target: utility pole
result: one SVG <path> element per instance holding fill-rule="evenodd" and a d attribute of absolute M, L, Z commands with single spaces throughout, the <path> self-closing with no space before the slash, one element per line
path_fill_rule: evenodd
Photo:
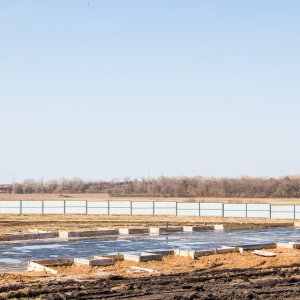
<path fill-rule="evenodd" d="M 162 173 L 162 198 L 164 195 L 164 177 Z"/>
<path fill-rule="evenodd" d="M 148 196 L 150 192 L 150 170 L 148 170 Z"/>
<path fill-rule="evenodd" d="M 13 173 L 13 189 L 12 193 L 15 194 L 15 173 Z"/>
<path fill-rule="evenodd" d="M 42 182 L 41 180 L 42 188 L 42 198 L 44 193 L 43 188 L 43 176 L 42 178 Z"/>

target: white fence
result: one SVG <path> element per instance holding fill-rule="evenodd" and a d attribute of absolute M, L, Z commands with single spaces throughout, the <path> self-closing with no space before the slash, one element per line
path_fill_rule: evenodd
<path fill-rule="evenodd" d="M 55 200 L 51 201 L 47 200 L 22 200 L 18 201 L 0 201 L 0 214 L 88 214 L 111 215 L 165 215 L 188 216 L 208 216 L 231 217 L 256 217 L 280 219 L 300 219 L 300 205 L 281 205 L 259 204 L 246 204 L 189 202 L 163 201 L 95 201 Z"/>

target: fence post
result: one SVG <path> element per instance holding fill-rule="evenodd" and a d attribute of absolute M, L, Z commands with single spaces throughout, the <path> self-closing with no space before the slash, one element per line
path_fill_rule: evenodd
<path fill-rule="evenodd" d="M 109 200 L 107 201 L 108 205 L 108 215 L 110 215 L 110 201 Z"/>
<path fill-rule="evenodd" d="M 199 201 L 199 216 L 201 216 L 201 203 Z"/>
<path fill-rule="evenodd" d="M 22 200 L 20 200 L 20 214 L 22 214 Z"/>
<path fill-rule="evenodd" d="M 224 203 L 222 203 L 222 217 L 224 217 Z"/>
<path fill-rule="evenodd" d="M 178 206 L 177 205 L 177 201 L 175 202 L 176 204 L 176 216 L 178 216 L 178 210 L 177 212 Z"/>
<path fill-rule="evenodd" d="M 296 205 L 294 205 L 294 221 L 296 218 Z"/>
<path fill-rule="evenodd" d="M 132 215 L 132 200 L 130 200 L 130 215 Z"/>
<path fill-rule="evenodd" d="M 247 202 L 246 205 L 246 219 L 248 217 L 247 208 Z"/>
<path fill-rule="evenodd" d="M 272 206 L 270 203 L 269 212 L 269 216 L 271 220 L 272 217 Z"/>
<path fill-rule="evenodd" d="M 44 200 L 42 200 L 42 214 L 44 214 Z"/>
<path fill-rule="evenodd" d="M 66 214 L 66 201 L 64 199 L 64 214 Z"/>
<path fill-rule="evenodd" d="M 155 215 L 155 201 L 153 201 L 153 215 Z"/>
<path fill-rule="evenodd" d="M 88 213 L 88 201 L 86 199 L 86 216 Z"/>

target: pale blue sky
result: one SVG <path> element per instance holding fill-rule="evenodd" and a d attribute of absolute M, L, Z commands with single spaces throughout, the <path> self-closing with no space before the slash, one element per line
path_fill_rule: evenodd
<path fill-rule="evenodd" d="M 84 179 L 103 180 L 147 177 L 150 169 L 150 176 L 226 176 L 233 177 L 242 175 L 275 177 L 300 173 L 300 143 L 299 139 L 300 119 L 300 1 L 260 1 L 184 1 L 94 0 L 80 1 L 0 0 L 0 125 L 1 131 L 0 154 L 0 183 L 12 182 L 13 172 L 18 182 L 30 177 L 37 180 L 80 177 Z"/>

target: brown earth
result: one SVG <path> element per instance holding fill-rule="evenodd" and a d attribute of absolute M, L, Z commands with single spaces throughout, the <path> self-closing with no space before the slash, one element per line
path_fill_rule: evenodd
<path fill-rule="evenodd" d="M 30 273 L 4 274 L 0 275 L 0 299 L 145 299 L 223 299 L 300 299 L 300 251 L 288 249 L 271 249 L 268 251 L 277 252 L 277 257 L 261 257 L 252 255 L 247 251 L 242 255 L 238 253 L 231 253 L 207 256 L 194 260 L 188 257 L 178 257 L 170 256 L 164 257 L 162 261 L 153 261 L 145 263 L 124 262 L 117 262 L 115 266 L 99 267 L 78 266 L 64 267 L 57 267 L 59 272 L 58 276 L 43 274 Z M 130 273 L 132 265 L 154 269 L 160 273 L 152 275 L 145 273 Z"/>
<path fill-rule="evenodd" d="M 121 227 L 151 227 L 166 226 L 166 222 L 170 226 L 175 226 L 190 225 L 197 226 L 207 224 L 224 224 L 228 223 L 235 224 L 245 224 L 251 228 L 256 228 L 270 226 L 280 226 L 293 225 L 294 221 L 262 218 L 233 218 L 211 217 L 167 216 L 165 216 L 115 215 L 74 215 L 70 214 L 62 215 L 10 215 L 2 214 L 0 221 L 0 233 L 28 233 L 28 230 L 36 228 L 40 230 L 50 231 L 67 230 L 95 230 L 100 227 L 118 228 Z"/>
<path fill-rule="evenodd" d="M 125 261 L 117 263 L 113 266 L 102 267 L 74 266 L 57 268 L 59 272 L 56 276 L 43 273 L 30 272 L 10 273 L 0 273 L 0 299 L 150 299 L 226 299 L 300 299 L 300 250 L 288 249 L 270 249 L 269 251 L 276 252 L 278 256 L 269 258 L 250 255 L 252 252 L 220 254 L 202 257 L 196 260 L 186 257 L 166 256 L 161 262 L 157 261 L 142 263 L 137 263 Z M 60 230 L 96 229 L 100 227 L 138 227 L 163 226 L 168 222 L 168 226 L 197 225 L 223 223 L 243 223 L 254 227 L 286 225 L 288 220 L 247 218 L 189 217 L 163 216 L 69 215 L 1 215 L 0 226 L 0 233 L 21 232 L 27 233 L 29 229 L 36 228 L 49 231 Z M 132 273 L 132 265 L 157 270 L 157 274 L 152 275 L 148 273 Z M 70 199 L 79 200 L 74 195 Z M 277 204 L 284 204 L 277 199 Z M 292 199 L 300 204 L 299 199 Z M 214 198 L 207 201 L 216 201 Z M 250 202 L 243 199 L 239 201 Z"/>
<path fill-rule="evenodd" d="M 98 200 L 111 200 L 109 201 L 119 200 L 119 201 L 123 200 L 142 201 L 140 200 L 149 201 L 166 201 L 189 202 L 212 202 L 235 203 L 257 203 L 280 204 L 300 204 L 300 198 L 212 198 L 178 198 L 146 197 L 112 197 L 107 194 L 10 194 L 0 193 L 0 200 L 91 200 L 89 201 Z"/>

